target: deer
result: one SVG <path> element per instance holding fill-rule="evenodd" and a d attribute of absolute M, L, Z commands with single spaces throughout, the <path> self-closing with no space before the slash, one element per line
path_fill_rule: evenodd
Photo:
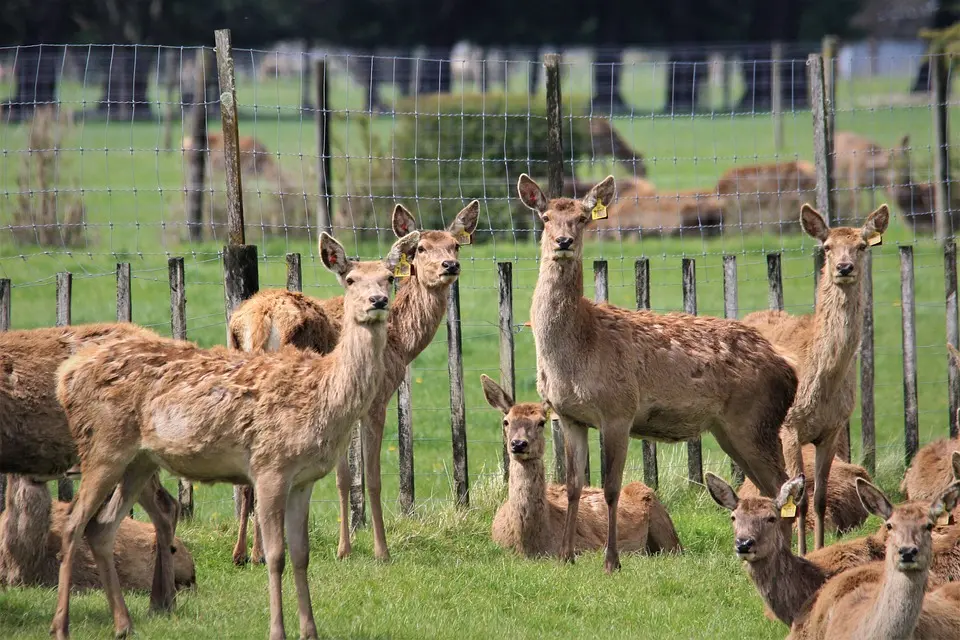
<path fill-rule="evenodd" d="M 826 519 L 826 528 L 839 535 L 859 527 L 865 522 L 868 516 L 859 499 L 856 489 L 856 478 L 871 479 L 867 471 L 861 466 L 849 463 L 839 458 L 834 458 L 828 480 Z M 814 461 L 815 449 L 813 445 L 802 446 L 803 465 L 803 474 L 807 477 L 814 477 Z M 747 478 L 738 493 L 741 498 L 756 497 L 760 495 L 755 485 Z M 809 510 L 812 499 L 813 485 L 806 483 L 805 507 Z M 810 530 L 813 524 L 812 519 L 806 518 L 806 529 Z"/>
<path fill-rule="evenodd" d="M 806 233 L 817 240 L 824 252 L 825 259 L 818 286 L 814 314 L 795 316 L 782 311 L 770 310 L 751 313 L 743 319 L 743 323 L 754 328 L 796 363 L 799 387 L 784 424 L 783 442 L 791 475 L 797 475 L 803 470 L 802 445 L 815 444 L 814 506 L 814 544 L 816 549 L 823 547 L 826 515 L 828 480 L 834 458 L 841 444 L 846 444 L 845 425 L 853 411 L 856 381 L 854 364 L 861 340 L 863 317 L 863 273 L 864 257 L 870 246 L 881 238 L 889 222 L 888 205 L 882 205 L 869 215 L 861 228 L 841 227 L 830 228 L 818 212 L 806 203 L 801 208 L 801 224 Z M 806 553 L 806 499 L 804 494 L 797 518 L 800 555 Z"/>
<path fill-rule="evenodd" d="M 617 510 L 629 439 L 642 437 L 668 442 L 689 441 L 709 429 L 722 447 L 767 495 L 774 495 L 786 477 L 778 432 L 796 391 L 797 377 L 792 367 L 757 330 L 734 320 L 627 310 L 583 298 L 583 236 L 595 213 L 612 203 L 616 188 L 613 176 L 605 178 L 579 200 L 560 198 L 548 200 L 538 185 L 524 173 L 517 184 L 520 200 L 539 215 L 543 225 L 540 268 L 530 310 L 537 362 L 538 394 L 558 416 L 565 436 L 567 514 L 559 559 L 573 563 L 576 526 L 584 479 L 588 425 L 598 427 L 604 439 L 605 489 L 608 523 L 604 569 L 608 574 L 619 569 Z"/>
<path fill-rule="evenodd" d="M 189 342 L 157 337 L 141 337 L 80 350 L 58 369 L 57 397 L 63 407 L 80 456 L 81 483 L 64 531 L 57 606 L 50 631 L 58 638 L 69 638 L 69 603 L 75 552 L 81 537 L 85 537 L 93 553 L 113 616 L 116 635 L 126 637 L 133 628 L 111 561 L 117 525 L 146 482 L 161 466 L 175 475 L 195 481 L 251 484 L 257 493 L 268 575 L 271 640 L 285 639 L 281 585 L 288 536 L 297 595 L 301 638 L 317 638 L 307 577 L 309 560 L 308 517 L 310 496 L 314 483 L 332 470 L 346 448 L 353 426 L 368 408 L 381 383 L 391 288 L 401 257 L 409 261 L 415 253 L 420 233 L 415 231 L 398 240 L 382 260 L 357 262 L 348 259 L 341 244 L 324 232 L 319 241 L 321 260 L 345 288 L 342 331 L 336 347 L 326 356 L 290 347 L 272 353 L 252 354 L 220 347 L 205 350 Z M 99 507 L 119 482 L 113 501 L 98 514 Z"/>
<path fill-rule="evenodd" d="M 84 346 L 109 344 L 123 338 L 156 336 L 154 332 L 130 323 L 102 323 L 0 332 L 0 473 L 25 475 L 37 480 L 57 479 L 76 472 L 79 461 L 76 444 L 69 428 L 67 418 L 56 396 L 56 373 L 59 366 Z M 180 505 L 161 485 L 158 478 L 153 478 L 139 500 L 157 531 L 155 571 L 150 600 L 150 611 L 167 612 L 173 609 L 176 590 L 172 549 Z M 167 539 L 161 535 L 168 530 L 172 533 Z"/>
<path fill-rule="evenodd" d="M 458 279 L 461 267 L 459 259 L 460 242 L 469 242 L 476 228 L 479 215 L 479 201 L 473 200 L 457 214 L 445 231 L 423 230 L 412 262 L 411 275 L 400 287 L 388 321 L 384 376 L 375 398 L 366 414 L 361 418 L 366 486 L 369 497 L 373 527 L 375 557 L 383 562 L 390 559 L 382 513 L 380 455 L 388 403 L 402 382 L 407 367 L 432 341 L 445 314 L 450 286 Z M 228 343 L 232 347 L 254 352 L 274 350 L 286 344 L 323 353 L 331 351 L 339 336 L 342 319 L 342 298 L 319 300 L 283 290 L 264 290 L 239 306 L 230 320 Z M 342 560 L 352 552 L 349 524 L 350 473 L 348 460 L 345 455 L 337 467 L 337 484 L 340 502 L 340 535 L 337 556 Z M 392 214 L 392 229 L 399 238 L 417 229 L 412 212 L 398 203 Z M 246 558 L 246 518 L 241 517 L 241 528 L 233 555 L 235 563 L 242 564 Z M 252 558 L 256 563 L 261 557 L 258 529 L 255 528 Z M 241 516 L 252 508 L 253 491 L 245 491 Z"/>
<path fill-rule="evenodd" d="M 66 503 L 54 502 L 45 481 L 40 481 L 24 476 L 8 474 L 4 512 L 0 516 L 0 584 L 11 586 L 31 586 L 56 587 L 63 529 L 68 516 L 69 507 Z M 153 585 L 156 534 L 153 525 L 124 517 L 117 532 L 117 543 L 114 561 L 122 589 L 149 592 Z M 192 555 L 178 538 L 173 539 L 174 580 L 177 590 L 194 586 L 196 581 L 195 565 Z M 95 589 L 100 584 L 92 554 L 88 546 L 83 545 L 78 549 L 77 574 L 74 586 L 80 589 Z"/>
<path fill-rule="evenodd" d="M 887 169 L 887 194 L 897 205 L 904 220 L 914 232 L 931 232 L 935 225 L 935 191 L 933 182 L 914 182 L 911 175 L 910 154 L 910 137 L 906 134 L 897 146 L 889 151 Z"/>
<path fill-rule="evenodd" d="M 932 529 L 941 515 L 954 509 L 960 495 L 960 481 L 953 484 L 931 503 L 912 501 L 894 507 L 880 490 L 868 482 L 857 479 L 858 492 L 866 509 L 883 520 L 887 534 L 885 560 L 843 572 L 825 583 L 806 613 L 794 622 L 788 640 L 820 638 L 840 639 L 851 638 L 925 638 L 946 640 L 960 637 L 960 592 L 955 584 L 928 591 L 928 577 L 933 551 Z"/>
<path fill-rule="evenodd" d="M 860 193 L 861 188 L 875 189 L 883 186 L 884 177 L 887 171 L 890 158 L 888 151 L 872 140 L 861 135 L 850 131 L 835 131 L 833 142 L 835 188 L 847 191 L 849 211 L 855 218 L 859 213 Z"/>
<path fill-rule="evenodd" d="M 500 546 L 527 557 L 556 556 L 559 551 L 566 515 L 566 499 L 564 486 L 546 483 L 544 466 L 546 411 L 542 403 L 515 403 L 509 393 L 488 376 L 480 375 L 486 403 L 503 414 L 503 436 L 508 445 L 510 459 L 509 470 L 509 498 L 497 511 L 491 530 L 493 540 Z M 683 550 L 671 518 L 653 490 L 640 482 L 633 482 L 623 487 L 618 508 L 619 536 L 618 543 L 621 550 L 651 553 L 678 553 Z M 602 489 L 586 487 L 581 494 L 574 544 L 576 553 L 604 548 L 607 527 L 606 512 Z"/>
<path fill-rule="evenodd" d="M 735 167 L 722 174 L 717 183 L 716 192 L 722 197 L 725 204 L 725 224 L 738 224 L 744 231 L 751 227 L 761 231 L 764 225 L 774 226 L 781 231 L 792 231 L 796 223 L 791 213 L 816 190 L 816 168 L 808 161 L 796 161 Z"/>
<path fill-rule="evenodd" d="M 595 227 L 601 237 L 609 234 L 621 237 L 629 232 L 639 232 L 641 236 L 681 234 L 686 230 L 699 230 L 709 235 L 719 234 L 723 223 L 725 207 L 723 200 L 716 194 L 694 190 L 665 192 L 658 191 L 651 181 L 640 178 L 627 179 L 627 189 L 621 190 L 617 201 L 608 207 L 608 217 L 597 221 Z"/>

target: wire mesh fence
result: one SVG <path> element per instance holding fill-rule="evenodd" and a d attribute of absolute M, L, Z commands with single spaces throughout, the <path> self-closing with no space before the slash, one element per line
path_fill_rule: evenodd
<path fill-rule="evenodd" d="M 323 298 L 339 290 L 317 259 L 318 231 L 328 226 L 352 254 L 366 258 L 384 255 L 394 239 L 390 217 L 395 202 L 408 206 L 423 229 L 443 229 L 469 200 L 479 199 L 482 213 L 473 244 L 461 251 L 460 304 L 470 480 L 501 475 L 501 423 L 479 393 L 479 373 L 497 376 L 502 322 L 497 306 L 498 263 L 511 262 L 517 396 L 522 401 L 536 398 L 534 348 L 526 321 L 538 267 L 537 218 L 515 198 L 517 178 L 525 171 L 545 186 L 558 168 L 562 194 L 577 197 L 610 172 L 617 177 L 618 195 L 606 218 L 590 229 L 584 265 L 605 260 L 609 301 L 636 307 L 636 259 L 648 259 L 650 305 L 655 311 L 683 310 L 681 260 L 695 259 L 698 313 L 724 316 L 724 256 L 736 256 L 739 316 L 768 306 L 768 254 L 780 254 L 783 306 L 790 313 L 808 313 L 813 307 L 815 242 L 799 230 L 799 204 L 817 201 L 818 163 L 808 54 L 822 46 L 773 44 L 756 47 L 562 52 L 559 62 L 562 167 L 549 155 L 549 110 L 543 60 L 522 49 L 487 58 L 467 48 L 455 59 L 363 55 L 333 50 L 233 50 L 246 243 L 256 245 L 260 289 L 285 287 L 288 253 L 302 255 L 303 292 Z M 204 345 L 223 343 L 225 332 L 223 253 L 229 237 L 225 139 L 218 122 L 221 100 L 214 51 L 204 47 L 47 45 L 0 48 L 0 148 L 0 277 L 12 280 L 12 327 L 54 325 L 56 273 L 73 272 L 73 322 L 113 319 L 117 261 L 131 264 L 132 319 L 163 333 L 170 333 L 169 257 L 183 256 L 188 338 Z M 957 163 L 946 132 L 960 124 L 952 107 L 953 59 L 930 55 L 920 43 L 828 44 L 823 50 L 826 124 L 833 189 L 828 193 L 832 224 L 858 225 L 878 204 L 889 201 L 895 216 L 882 246 L 873 248 L 874 388 L 877 459 L 903 459 L 905 417 L 900 246 L 911 247 L 916 284 L 917 400 L 920 443 L 947 434 L 952 419 L 945 344 L 956 307 L 942 242 L 953 239 L 960 194 L 949 178 Z M 417 502 L 453 493 L 447 339 L 443 329 L 411 367 Z M 397 413 L 393 402 L 383 449 L 385 496 L 395 495 L 399 484 Z M 687 477 L 686 456 L 660 449 L 661 483 Z M 703 441 L 707 466 L 727 464 L 711 439 Z M 853 458 L 861 458 L 859 408 L 852 418 Z M 632 451 L 627 474 L 642 476 L 640 446 Z M 332 492 L 317 498 L 333 507 Z"/>

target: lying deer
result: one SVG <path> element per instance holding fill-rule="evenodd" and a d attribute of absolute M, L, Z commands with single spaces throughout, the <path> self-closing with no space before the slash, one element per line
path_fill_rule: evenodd
<path fill-rule="evenodd" d="M 345 290 L 342 332 L 337 346 L 326 356 L 289 347 L 274 353 L 250 354 L 219 347 L 204 349 L 188 342 L 156 337 L 139 337 L 81 350 L 59 368 L 57 396 L 65 411 L 79 451 L 82 479 L 64 533 L 57 608 L 51 631 L 59 638 L 69 637 L 69 607 L 75 555 L 81 537 L 85 537 L 94 553 L 119 637 L 129 635 L 133 626 L 111 561 L 115 532 L 132 502 L 161 466 L 178 476 L 195 481 L 252 484 L 257 492 L 269 576 L 270 636 L 273 640 L 284 638 L 281 582 L 288 534 L 298 601 L 301 637 L 317 638 L 307 579 L 309 557 L 308 520 L 310 497 L 314 483 L 332 470 L 343 453 L 357 420 L 366 412 L 382 382 L 390 291 L 401 256 L 411 260 L 419 240 L 418 231 L 399 239 L 383 260 L 360 263 L 348 260 L 341 244 L 325 233 L 321 234 L 320 253 L 324 266 L 337 275 Z M 99 508 L 117 483 L 121 483 L 112 502 L 98 514 Z"/>
<path fill-rule="evenodd" d="M 492 537 L 497 544 L 529 557 L 558 555 L 560 549 L 567 508 L 564 486 L 546 483 L 544 464 L 546 413 L 542 403 L 515 404 L 509 394 L 488 376 L 480 375 L 487 404 L 503 413 L 503 433 L 510 455 L 508 500 L 498 510 L 492 525 Z M 618 543 L 621 550 L 653 553 L 682 551 L 680 543 L 671 518 L 653 490 L 638 481 L 624 486 L 618 506 Z M 576 552 L 604 548 L 607 528 L 607 516 L 602 489 L 586 487 L 582 492 L 576 527 L 574 547 Z"/>

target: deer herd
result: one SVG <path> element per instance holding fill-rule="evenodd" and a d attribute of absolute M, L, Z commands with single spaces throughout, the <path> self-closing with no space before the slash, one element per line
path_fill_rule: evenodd
<path fill-rule="evenodd" d="M 861 468 L 839 459 L 849 450 L 844 427 L 854 408 L 855 360 L 862 331 L 864 256 L 886 231 L 891 213 L 882 204 L 857 227 L 830 227 L 810 205 L 800 207 L 800 225 L 825 251 L 813 314 L 797 316 L 777 311 L 754 312 L 741 320 L 629 310 L 584 298 L 584 235 L 616 200 L 612 175 L 586 190 L 581 198 L 549 198 L 526 173 L 517 185 L 519 200 L 542 221 L 540 269 L 530 306 L 540 402 L 519 403 L 487 375 L 479 379 L 487 402 L 502 414 L 502 432 L 509 451 L 509 495 L 492 522 L 492 541 L 525 557 L 554 556 L 569 563 L 584 550 L 604 550 L 606 572 L 620 569 L 620 552 L 681 553 L 681 542 L 669 514 L 653 490 L 639 482 L 622 485 L 630 438 L 680 443 L 709 432 L 748 478 L 739 491 L 709 472 L 706 489 L 731 514 L 734 548 L 772 616 L 790 627 L 789 638 L 960 638 L 960 453 L 960 442 L 940 440 L 920 450 L 900 487 L 909 501 L 894 506 Z M 0 334 L 0 472 L 8 474 L 5 510 L 0 518 L 0 584 L 58 586 L 58 600 L 50 633 L 67 639 L 72 589 L 103 587 L 119 638 L 133 632 L 123 590 L 149 590 L 151 610 L 171 612 L 178 589 L 196 584 L 193 557 L 176 536 L 179 506 L 158 480 L 161 470 L 189 480 L 243 485 L 243 517 L 233 556 L 236 564 L 247 563 L 247 516 L 255 515 L 252 560 L 267 564 L 271 639 L 284 638 L 281 579 L 289 546 L 302 638 L 317 638 L 308 580 L 309 546 L 307 521 L 313 484 L 335 470 L 340 502 L 339 558 L 350 556 L 348 441 L 360 423 L 376 559 L 389 560 L 381 497 L 380 453 L 387 407 L 408 366 L 431 342 L 444 316 L 450 287 L 460 276 L 459 251 L 478 227 L 479 201 L 473 201 L 443 230 L 418 230 L 414 215 L 398 204 L 391 220 L 397 239 L 383 260 L 354 261 L 330 234 L 320 235 L 320 258 L 341 284 L 344 295 L 322 301 L 288 291 L 264 290 L 243 303 L 230 317 L 227 347 L 201 348 L 127 323 L 12 331 Z M 547 483 L 544 460 L 550 415 L 558 420 L 564 435 L 566 486 Z M 602 488 L 584 487 L 588 427 L 600 430 L 605 477 Z M 71 505 L 52 503 L 45 481 L 80 474 L 79 490 Z M 885 521 L 877 533 L 824 546 L 826 530 L 844 533 L 863 524 L 870 512 Z M 153 526 L 126 517 L 134 501 L 142 505 Z M 814 550 L 806 553 L 807 516 L 812 511 Z M 798 533 L 797 555 L 791 550 L 794 524 Z"/>

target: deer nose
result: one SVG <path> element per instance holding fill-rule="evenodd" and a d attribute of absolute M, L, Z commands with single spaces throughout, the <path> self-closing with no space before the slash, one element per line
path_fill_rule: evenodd
<path fill-rule="evenodd" d="M 447 260 L 442 262 L 442 265 L 445 270 L 445 274 L 450 275 L 458 275 L 460 271 L 460 265 L 459 261 L 455 260 Z"/>
<path fill-rule="evenodd" d="M 518 440 L 516 439 L 511 441 L 511 449 L 512 453 L 518 454 L 526 452 L 528 448 L 528 442 L 525 440 Z"/>
<path fill-rule="evenodd" d="M 369 299 L 374 309 L 383 309 L 387 308 L 388 301 L 388 297 L 384 295 L 377 295 L 369 297 Z"/>
<path fill-rule="evenodd" d="M 911 546 L 909 547 L 900 547 L 899 552 L 900 558 L 902 562 L 914 562 L 920 550 L 915 546 Z"/>
<path fill-rule="evenodd" d="M 752 538 L 735 538 L 735 548 L 737 553 L 742 554 L 750 553 L 756 541 Z"/>
<path fill-rule="evenodd" d="M 567 250 L 572 245 L 573 239 L 569 237 L 558 237 L 556 240 L 559 249 L 563 250 Z"/>
<path fill-rule="evenodd" d="M 852 273 L 854 269 L 854 264 L 847 262 L 843 263 L 839 263 L 837 266 L 837 271 L 839 275 L 843 276 L 847 276 Z"/>

